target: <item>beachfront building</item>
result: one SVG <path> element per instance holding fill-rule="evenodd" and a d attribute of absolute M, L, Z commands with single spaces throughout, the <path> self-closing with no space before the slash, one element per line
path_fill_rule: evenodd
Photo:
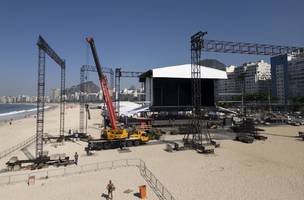
<path fill-rule="evenodd" d="M 101 91 L 97 93 L 86 93 L 84 98 L 86 98 L 84 99 L 88 102 L 101 102 L 103 99 L 103 95 Z"/>
<path fill-rule="evenodd" d="M 6 103 L 6 99 L 5 96 L 1 96 L 0 99 L 0 103 Z"/>
<path fill-rule="evenodd" d="M 71 102 L 75 102 L 79 101 L 80 92 L 79 94 L 79 92 L 76 92 L 72 93 L 68 93 L 67 96 L 66 101 Z"/>
<path fill-rule="evenodd" d="M 293 56 L 288 63 L 288 69 L 289 87 L 289 96 L 292 97 L 303 97 L 304 95 L 304 53 L 303 56 Z"/>
<path fill-rule="evenodd" d="M 30 99 L 31 104 L 32 103 L 37 102 L 37 96 L 31 96 Z"/>
<path fill-rule="evenodd" d="M 270 81 L 266 81 L 271 79 L 271 68 L 270 64 L 261 60 L 262 61 L 246 63 L 242 65 L 245 85 L 245 93 L 252 93 L 267 92 L 267 90 L 270 86 Z"/>
<path fill-rule="evenodd" d="M 227 78 L 228 79 L 223 79 L 216 81 L 216 85 L 215 90 L 216 97 L 215 97 L 217 101 L 222 100 L 231 100 L 233 96 L 234 96 L 240 93 L 240 90 L 238 82 L 239 80 L 239 75 L 237 67 L 233 65 L 231 65 L 226 68 Z"/>
<path fill-rule="evenodd" d="M 35 96 L 19 95 L 17 96 L 0 96 L 0 103 L 35 103 L 37 101 L 37 97 Z"/>
<path fill-rule="evenodd" d="M 300 52 L 289 55 L 281 55 L 271 58 L 272 91 L 272 95 L 278 97 L 278 104 L 290 104 L 292 98 L 299 97 L 304 97 L 304 53 L 298 53 Z"/>
<path fill-rule="evenodd" d="M 51 102 L 56 103 L 58 103 L 60 100 L 60 89 L 56 88 L 57 89 L 52 89 L 51 98 Z"/>
<path fill-rule="evenodd" d="M 265 92 L 269 92 L 270 87 L 271 71 L 271 65 L 262 60 L 261 61 L 245 63 L 238 67 L 233 66 L 233 65 L 226 68 L 227 75 L 228 79 L 226 80 L 219 80 L 217 84 L 218 85 L 217 90 L 218 96 L 218 100 L 232 100 L 233 96 L 237 96 L 241 94 L 243 86 L 244 88 L 244 92 L 248 94 Z"/>
<path fill-rule="evenodd" d="M 120 91 L 122 92 L 119 94 L 124 95 L 129 95 L 133 97 L 138 97 L 141 92 L 142 92 L 141 89 L 142 88 L 137 88 L 133 87 L 135 88 L 130 88 L 128 89 L 126 88 Z"/>
<path fill-rule="evenodd" d="M 15 96 L 5 96 L 5 103 L 17 103 L 17 97 Z"/>
<path fill-rule="evenodd" d="M 26 95 L 19 95 L 18 97 L 17 95 L 17 99 L 16 102 L 19 103 L 30 103 L 30 97 Z"/>

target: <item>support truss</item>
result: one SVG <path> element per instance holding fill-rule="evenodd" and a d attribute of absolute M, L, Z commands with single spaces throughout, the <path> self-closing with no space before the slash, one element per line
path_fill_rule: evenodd
<path fill-rule="evenodd" d="M 192 89 L 193 116 L 192 123 L 191 133 L 185 135 L 184 140 L 185 145 L 191 146 L 198 150 L 203 149 L 204 151 L 204 145 L 216 144 L 212 140 L 208 131 L 204 131 L 205 138 L 207 143 L 203 145 L 203 140 L 202 125 L 200 121 L 201 117 L 201 84 L 200 80 L 201 74 L 201 69 L 199 65 L 199 61 L 201 60 L 201 51 L 209 52 L 230 53 L 246 54 L 263 55 L 275 56 L 285 54 L 289 54 L 295 52 L 303 51 L 303 47 L 282 46 L 278 45 L 260 44 L 254 43 L 234 42 L 215 40 L 206 40 L 202 37 L 208 33 L 200 31 L 191 37 L 191 67 Z"/>
<path fill-rule="evenodd" d="M 44 110 L 45 100 L 44 102 L 45 94 L 45 52 L 41 49 L 39 48 L 38 52 L 39 56 L 38 61 L 38 79 L 37 98 L 37 107 L 36 126 L 36 158 L 42 156 L 43 148 L 43 142 L 44 122 Z"/>
<path fill-rule="evenodd" d="M 36 158 L 43 156 L 43 145 L 44 123 L 44 116 L 45 94 L 45 56 L 46 54 L 56 62 L 61 68 L 61 81 L 60 104 L 60 136 L 64 136 L 64 123 L 65 101 L 65 61 L 59 57 L 56 53 L 43 38 L 39 36 L 37 44 L 39 52 L 38 69 L 38 76 L 37 99 L 37 106 L 36 129 Z"/>
<path fill-rule="evenodd" d="M 85 133 L 88 132 L 84 130 L 85 112 L 85 106 L 87 103 L 87 98 L 85 98 L 85 95 L 87 91 L 87 89 L 84 84 L 87 79 L 87 78 L 85 75 L 86 72 L 97 72 L 96 68 L 95 66 L 87 65 L 83 65 L 80 70 L 80 94 L 79 98 L 80 108 L 79 129 L 80 134 L 81 133 Z M 110 76 L 110 84 L 113 92 L 113 85 L 114 73 L 112 68 L 103 68 L 103 72 L 109 74 Z"/>
<path fill-rule="evenodd" d="M 205 145 L 211 145 L 211 138 L 208 132 L 203 129 L 202 120 L 201 122 L 202 114 L 202 108 L 201 104 L 202 100 L 201 91 L 201 66 L 198 64 L 201 59 L 201 53 L 204 46 L 203 38 L 206 32 L 199 32 L 191 37 L 191 68 L 192 90 L 192 103 L 193 107 L 192 114 L 193 117 L 191 121 L 191 129 L 189 133 L 185 135 L 184 140 L 185 146 L 191 147 L 201 152 L 205 151 Z"/>
<path fill-rule="evenodd" d="M 235 42 L 228 41 L 212 40 L 204 40 L 204 45 L 202 48 L 203 51 L 210 52 L 230 53 L 247 54 L 262 55 L 277 56 L 275 55 L 289 54 L 295 51 L 297 51 L 301 49 L 302 48 L 297 47 L 287 46 L 276 45 L 262 44 L 255 43 Z"/>
<path fill-rule="evenodd" d="M 121 77 L 130 78 L 137 78 L 144 72 L 138 72 L 126 71 L 122 71 L 121 68 L 116 68 L 115 71 L 115 94 L 116 110 L 117 116 L 119 116 L 120 110 L 120 81 Z"/>

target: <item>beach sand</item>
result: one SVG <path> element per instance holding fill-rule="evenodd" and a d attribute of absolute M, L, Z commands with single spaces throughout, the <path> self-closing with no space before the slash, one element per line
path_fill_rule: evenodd
<path fill-rule="evenodd" d="M 144 180 L 141 176 L 137 168 L 133 167 L 134 168 L 120 168 L 113 170 L 108 170 L 65 177 L 61 177 L 47 180 L 36 181 L 34 185 L 29 186 L 25 183 L 18 184 L 0 187 L 1 199 L 12 200 L 21 199 L 40 200 L 44 199 L 55 200 L 82 200 L 87 199 L 89 200 L 100 199 L 107 200 L 101 195 L 103 194 L 107 195 L 106 187 L 110 179 L 112 181 L 115 187 L 113 194 L 114 199 L 125 200 L 129 200 L 140 199 L 136 196 L 139 191 L 139 186 L 146 182 Z M 147 190 L 148 200 L 157 199 L 157 196 L 148 188 Z M 128 194 L 124 192 L 130 190 Z"/>
<path fill-rule="evenodd" d="M 199 154 L 191 150 L 169 153 L 164 151 L 165 145 L 146 145 L 130 148 L 131 152 L 127 153 L 120 153 L 117 149 L 96 152 L 91 156 L 87 156 L 84 151 L 85 143 L 78 141 L 74 143 L 66 142 L 62 145 L 47 144 L 45 148 L 51 154 L 64 152 L 68 155 L 73 156 L 75 152 L 79 152 L 79 165 L 110 160 L 133 158 L 140 158 L 146 162 L 147 166 L 172 194 L 177 199 L 197 200 L 204 199 L 247 199 L 251 200 L 258 199 L 304 199 L 304 142 L 295 137 L 304 127 L 302 126 L 297 127 L 284 125 L 275 127 L 265 127 L 264 135 L 269 139 L 265 141 L 256 141 L 252 144 L 246 144 L 230 140 L 221 140 L 221 147 L 215 150 L 215 154 L 211 155 Z M 135 168 L 125 168 L 108 171 L 92 173 L 59 178 L 55 178 L 44 181 L 39 181 L 33 186 L 28 186 L 23 183 L 5 186 L 0 186 L 0 197 L 4 199 L 29 199 L 35 196 L 45 199 L 101 199 L 100 195 L 104 188 L 107 181 L 111 179 L 120 184 L 121 190 L 115 192 L 122 199 L 137 199 L 137 197 L 124 194 L 122 190 L 129 188 L 135 191 L 138 185 L 147 184 Z M 9 147 L 35 133 L 35 119 L 23 119 L 16 122 L 11 126 L 4 126 L 0 127 L 1 148 Z M 66 110 L 66 129 L 78 129 L 79 117 L 79 107 L 75 105 Z M 59 128 L 59 109 L 46 113 L 46 121 L 45 132 L 56 132 Z M 89 133 L 93 133 L 97 137 L 99 133 L 98 125 L 101 119 L 99 112 L 91 109 L 92 118 L 89 122 Z M 18 151 L 0 160 L 0 167 L 4 167 L 7 160 L 12 156 L 24 157 L 23 153 Z M 157 199 L 150 189 L 148 187 L 149 199 Z M 34 145 L 27 148 L 34 153 Z M 165 136 L 174 139 L 179 136 Z M 65 185 L 71 183 L 71 188 Z M 54 197 L 57 191 L 59 196 Z"/>

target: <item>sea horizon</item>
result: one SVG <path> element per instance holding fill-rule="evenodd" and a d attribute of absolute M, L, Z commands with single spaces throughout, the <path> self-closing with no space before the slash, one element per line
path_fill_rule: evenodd
<path fill-rule="evenodd" d="M 25 117 L 29 116 L 33 114 L 37 111 L 37 108 L 35 103 L 4 103 L 0 104 L 0 122 L 6 121 L 10 120 L 9 121 Z M 45 108 L 46 109 L 50 107 L 46 105 Z"/>

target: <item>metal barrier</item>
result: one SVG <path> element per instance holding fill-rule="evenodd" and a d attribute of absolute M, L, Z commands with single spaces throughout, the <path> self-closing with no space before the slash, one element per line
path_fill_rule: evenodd
<path fill-rule="evenodd" d="M 167 189 L 156 177 L 146 166 L 145 162 L 141 160 L 140 159 L 140 163 L 138 167 L 142 176 L 146 180 L 149 185 L 154 191 L 157 196 L 162 200 L 176 200 L 173 196 Z"/>
<path fill-rule="evenodd" d="M 0 153 L 0 159 L 1 159 L 6 156 L 15 151 L 19 149 L 21 149 L 33 143 L 34 142 L 35 142 L 36 137 L 35 135 L 31 137 L 22 142 L 11 147 L 1 152 Z"/>
<path fill-rule="evenodd" d="M 156 195 L 162 200 L 176 200 L 163 184 L 159 181 L 147 167 L 144 161 L 140 159 L 123 159 L 121 160 L 117 160 L 100 162 L 76 166 L 72 166 L 63 168 L 44 170 L 39 170 L 21 174 L 16 174 L 0 176 L 0 185 L 15 184 L 13 183 L 27 182 L 30 176 L 35 176 L 35 180 L 41 180 L 50 178 L 68 176 L 77 174 L 81 174 L 91 172 L 95 172 L 108 169 L 115 169 L 123 167 L 137 167 L 140 171 L 141 176 L 145 179 Z"/>

